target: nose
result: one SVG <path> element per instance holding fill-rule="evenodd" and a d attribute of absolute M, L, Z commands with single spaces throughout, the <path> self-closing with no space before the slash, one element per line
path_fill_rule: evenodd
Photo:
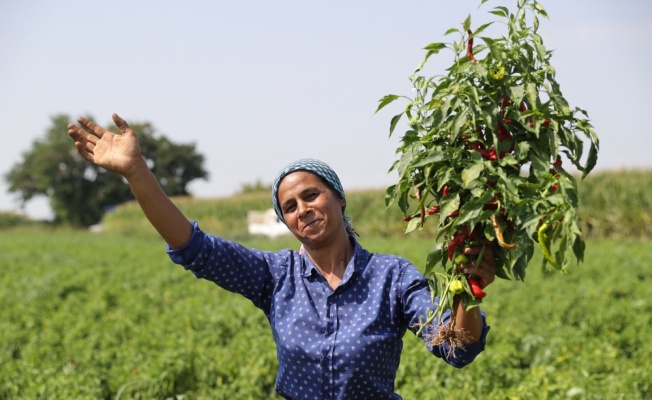
<path fill-rule="evenodd" d="M 311 209 L 307 203 L 303 201 L 298 201 L 297 206 L 299 218 L 303 218 L 308 214 Z"/>

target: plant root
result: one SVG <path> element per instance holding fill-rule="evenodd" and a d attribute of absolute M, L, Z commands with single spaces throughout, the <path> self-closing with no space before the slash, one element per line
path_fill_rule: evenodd
<path fill-rule="evenodd" d="M 442 324 L 436 327 L 436 333 L 426 333 L 423 335 L 427 345 L 434 347 L 447 344 L 448 348 L 444 358 L 449 359 L 454 354 L 456 350 L 460 349 L 465 351 L 464 347 L 465 343 L 471 342 L 471 335 L 467 330 L 461 329 L 455 329 L 454 320 L 453 318 L 446 324 Z"/>

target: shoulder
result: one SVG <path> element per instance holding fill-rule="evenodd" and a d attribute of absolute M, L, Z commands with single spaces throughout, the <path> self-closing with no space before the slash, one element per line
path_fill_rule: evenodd
<path fill-rule="evenodd" d="M 394 254 L 382 253 L 371 253 L 358 244 L 356 242 L 356 257 L 360 257 L 365 260 L 365 269 L 371 272 L 374 271 L 378 272 L 383 271 L 388 274 L 401 278 L 407 273 L 421 275 L 419 271 L 416 269 L 411 261 L 403 257 Z"/>

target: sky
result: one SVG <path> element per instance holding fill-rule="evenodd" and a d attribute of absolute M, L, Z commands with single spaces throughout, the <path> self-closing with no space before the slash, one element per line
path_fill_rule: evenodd
<path fill-rule="evenodd" d="M 399 124 L 394 136 L 388 137 L 390 119 L 406 105 L 400 102 L 374 114 L 380 98 L 387 94 L 411 95 L 410 75 L 424 56 L 423 47 L 430 43 L 458 39 L 443 34 L 471 15 L 472 27 L 496 18 L 488 12 L 498 5 L 514 9 L 516 1 L 491 0 L 479 7 L 481 1 L 407 0 L 262 1 L 156 0 L 96 2 L 77 0 L 1 0 L 0 11 L 0 211 L 19 211 L 35 218 L 50 218 L 51 212 L 45 198 L 34 199 L 21 210 L 17 195 L 8 193 L 4 176 L 31 148 L 35 140 L 44 137 L 54 115 L 88 115 L 107 126 L 114 111 L 130 122 L 152 122 L 157 132 L 178 143 L 195 143 L 210 174 L 209 179 L 193 181 L 188 188 L 195 197 L 208 198 L 233 195 L 245 184 L 272 182 L 277 171 L 295 159 L 309 157 L 323 160 L 336 170 L 346 190 L 384 188 L 395 182 L 395 176 L 389 173 L 404 125 Z M 597 170 L 652 168 L 652 127 L 645 122 L 652 85 L 650 72 L 652 43 L 652 2 L 645 0 L 601 1 L 580 0 L 542 0 L 550 19 L 542 19 L 539 32 L 547 49 L 554 51 L 551 61 L 563 94 L 572 106 L 586 110 L 601 142 Z M 440 74 L 452 63 L 452 52 L 441 52 L 428 63 L 433 72 Z"/>

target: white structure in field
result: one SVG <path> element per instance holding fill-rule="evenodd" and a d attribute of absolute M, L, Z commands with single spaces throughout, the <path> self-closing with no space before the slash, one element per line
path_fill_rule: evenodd
<path fill-rule="evenodd" d="M 284 223 L 281 222 L 277 217 L 273 208 L 263 211 L 249 211 L 247 217 L 249 234 L 253 234 L 264 235 L 272 238 L 277 236 L 289 234 L 291 233 Z"/>

